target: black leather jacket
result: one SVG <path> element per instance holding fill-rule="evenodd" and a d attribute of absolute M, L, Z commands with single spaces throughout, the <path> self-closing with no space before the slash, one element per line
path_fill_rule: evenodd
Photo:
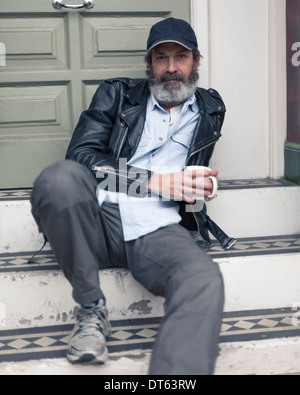
<path fill-rule="evenodd" d="M 146 193 L 146 187 L 151 173 L 142 169 L 127 167 L 127 175 L 119 170 L 119 158 L 127 158 L 128 162 L 137 149 L 144 127 L 146 114 L 147 100 L 150 92 L 147 80 L 138 83 L 130 79 L 110 79 L 101 84 L 95 94 L 88 110 L 83 112 L 74 133 L 65 158 L 81 163 L 96 174 L 95 168 L 103 170 L 103 174 L 113 168 L 117 177 L 117 190 L 124 189 L 130 194 L 130 186 L 133 182 L 140 187 L 140 197 L 144 197 Z M 221 136 L 221 130 L 226 109 L 222 100 L 217 91 L 198 88 L 195 95 L 200 108 L 201 115 L 189 151 L 186 165 L 199 165 L 208 166 L 216 143 Z M 209 231 L 219 240 L 224 249 L 229 249 L 234 240 L 229 237 L 207 216 L 206 207 L 200 213 L 187 213 L 183 202 L 180 208 L 182 219 L 182 225 L 192 232 L 201 245 L 208 247 L 210 243 Z M 105 178 L 98 178 L 99 171 L 97 177 L 99 183 Z"/>

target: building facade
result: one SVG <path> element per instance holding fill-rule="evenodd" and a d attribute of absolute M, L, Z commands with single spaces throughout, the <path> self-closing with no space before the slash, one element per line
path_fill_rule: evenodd
<path fill-rule="evenodd" d="M 226 180 L 247 179 L 281 178 L 285 176 L 293 182 L 299 183 L 300 144 L 299 103 L 300 42 L 299 31 L 299 0 L 143 0 L 113 1 L 95 0 L 95 8 L 74 10 L 54 9 L 51 0 L 14 0 L 8 1 L 0 0 L 1 21 L 0 29 L 1 52 L 6 54 L 0 65 L 0 188 L 19 188 L 30 187 L 34 178 L 47 165 L 62 158 L 81 111 L 87 107 L 98 85 L 106 78 L 122 76 L 136 78 L 145 78 L 145 65 L 143 61 L 146 40 L 151 24 L 171 15 L 191 21 L 197 33 L 203 58 L 200 74 L 200 85 L 207 88 L 212 87 L 220 92 L 227 106 L 227 116 L 223 131 L 223 137 L 217 146 L 212 165 L 219 168 L 221 177 Z"/>

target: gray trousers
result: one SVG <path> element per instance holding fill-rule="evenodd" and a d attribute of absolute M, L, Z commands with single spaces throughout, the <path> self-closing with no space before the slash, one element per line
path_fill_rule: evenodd
<path fill-rule="evenodd" d="M 72 285 L 74 300 L 81 304 L 86 304 L 105 297 L 99 283 L 99 269 L 115 267 L 124 267 L 129 269 L 135 279 L 155 295 L 163 296 L 166 301 L 166 313 L 162 320 L 150 362 L 149 375 L 209 375 L 213 373 L 218 350 L 218 341 L 222 318 L 224 299 L 223 280 L 218 266 L 193 240 L 188 231 L 179 225 L 171 225 L 131 242 L 124 242 L 121 222 L 118 205 L 104 204 L 100 209 L 96 196 L 97 182 L 91 173 L 83 166 L 73 161 L 61 161 L 44 170 L 35 182 L 32 195 L 32 211 L 40 230 L 47 238 L 66 277 Z"/>

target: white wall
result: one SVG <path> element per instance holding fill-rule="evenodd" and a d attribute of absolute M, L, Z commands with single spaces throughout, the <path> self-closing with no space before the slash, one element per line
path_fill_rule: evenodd
<path fill-rule="evenodd" d="M 274 65 L 270 64 L 274 42 L 272 34 L 277 34 L 271 28 L 271 24 L 276 26 L 277 22 L 284 30 L 284 8 L 285 0 L 192 0 L 192 22 L 198 36 L 201 51 L 204 57 L 200 74 L 201 78 L 200 85 L 205 88 L 211 87 L 217 89 L 221 94 L 227 107 L 227 115 L 223 130 L 223 137 L 217 145 L 211 165 L 219 169 L 221 178 L 226 179 L 238 179 L 276 177 L 283 176 L 283 144 L 286 133 L 285 123 L 286 115 L 285 103 L 284 78 L 282 89 L 278 94 L 283 105 L 279 108 L 274 103 L 277 99 L 274 95 L 273 84 L 277 84 L 279 74 L 285 77 L 285 52 L 282 44 L 285 40 L 285 32 L 281 30 L 281 45 L 279 42 L 280 53 L 276 55 L 281 61 L 279 69 L 273 69 Z M 281 127 L 274 142 L 274 126 L 272 121 L 275 109 L 281 112 Z M 273 9 L 280 6 L 275 14 Z M 280 20 L 274 21 L 274 16 Z"/>

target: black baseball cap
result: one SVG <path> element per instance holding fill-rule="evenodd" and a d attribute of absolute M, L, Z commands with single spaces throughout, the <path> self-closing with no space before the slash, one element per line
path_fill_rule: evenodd
<path fill-rule="evenodd" d="M 198 44 L 197 40 L 196 35 L 190 24 L 183 20 L 174 18 L 168 18 L 164 20 L 159 22 L 152 27 L 150 33 L 147 44 L 147 50 L 148 52 L 158 45 L 163 43 L 170 42 L 178 43 L 179 44 L 190 50 L 194 49 L 195 47 L 198 48 Z"/>

